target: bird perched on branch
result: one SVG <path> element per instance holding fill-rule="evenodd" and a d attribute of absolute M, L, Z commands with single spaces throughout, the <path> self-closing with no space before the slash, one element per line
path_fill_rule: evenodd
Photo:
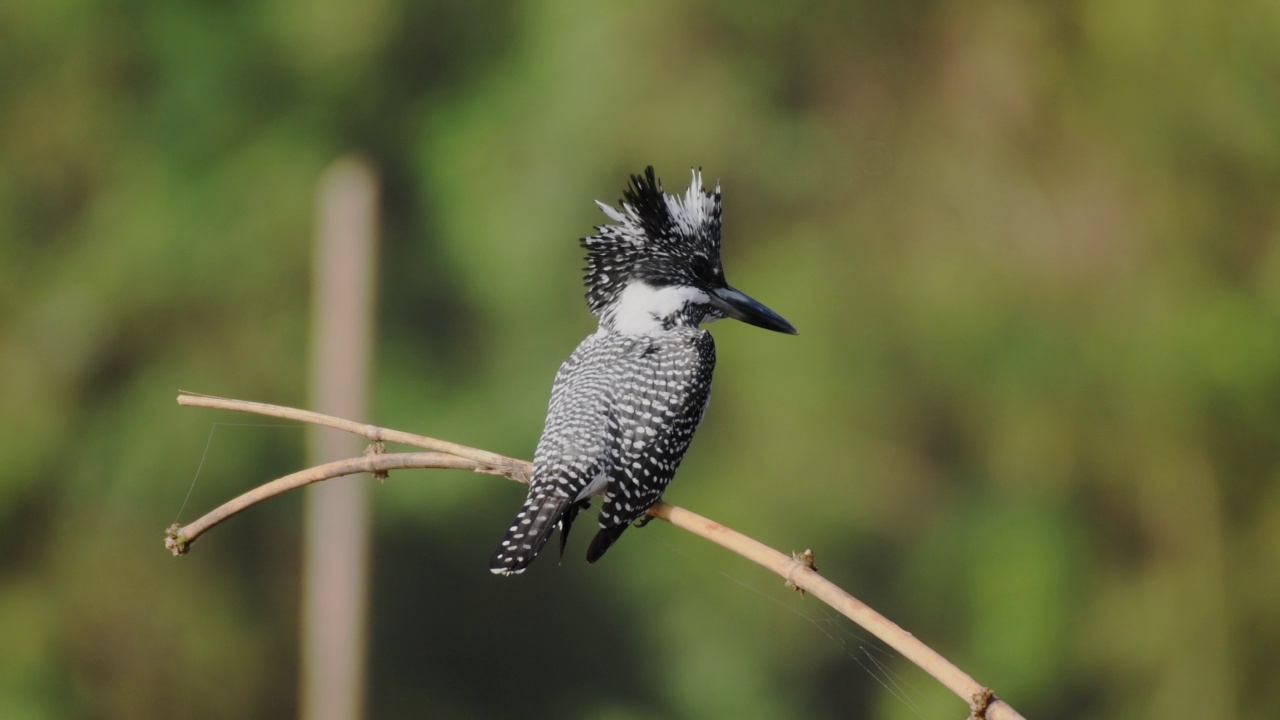
<path fill-rule="evenodd" d="M 690 188 L 682 195 L 666 195 L 651 166 L 641 175 L 633 175 L 618 209 L 596 202 L 613 223 L 596 227 L 598 233 L 581 241 L 587 251 L 586 298 L 600 325 L 564 362 L 555 377 L 545 427 L 536 449 L 528 496 L 491 559 L 491 572 L 504 575 L 523 572 L 559 527 L 561 555 L 573 520 L 593 495 L 603 495 L 598 532 L 588 548 L 587 562 L 596 562 L 631 524 L 660 499 L 678 467 L 707 406 L 716 357 L 712 336 L 699 325 L 727 317 L 778 332 L 796 334 L 795 328 L 775 312 L 727 284 L 721 264 L 721 190 L 704 191 L 700 171 L 693 171 Z"/>

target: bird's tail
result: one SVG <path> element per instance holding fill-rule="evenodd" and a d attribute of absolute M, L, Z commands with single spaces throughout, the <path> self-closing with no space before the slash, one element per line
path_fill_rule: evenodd
<path fill-rule="evenodd" d="M 569 497 L 560 494 L 531 492 L 515 517 L 511 526 L 497 548 L 490 562 L 491 573 L 504 575 L 517 574 L 524 571 L 544 547 L 566 513 L 573 504 Z"/>
<path fill-rule="evenodd" d="M 609 527 L 602 526 L 592 541 L 588 549 L 587 558 L 587 563 L 595 563 L 617 540 L 620 536 L 627 528 L 628 524 L 622 524 L 617 526 Z"/>

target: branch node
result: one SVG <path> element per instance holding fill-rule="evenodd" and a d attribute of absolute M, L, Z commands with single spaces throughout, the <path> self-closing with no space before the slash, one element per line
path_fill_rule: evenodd
<path fill-rule="evenodd" d="M 375 439 L 364 449 L 364 457 L 370 457 L 380 455 L 385 453 L 385 443 L 379 439 Z M 372 477 L 380 482 L 385 482 L 389 476 L 389 472 L 385 470 L 379 470 L 372 473 Z M 369 429 L 377 430 L 373 425 L 368 426 Z"/>
<path fill-rule="evenodd" d="M 381 444 L 383 441 L 383 428 L 371 424 L 366 424 L 364 433 L 365 437 L 370 440 L 375 444 Z"/>
<path fill-rule="evenodd" d="M 166 529 L 166 536 L 165 545 L 175 557 L 186 554 L 189 546 L 189 541 L 182 535 L 182 526 L 176 523 Z"/>
<path fill-rule="evenodd" d="M 526 485 L 530 484 L 530 463 L 514 460 L 507 458 L 505 462 L 498 464 L 485 464 L 477 467 L 476 471 L 505 477 L 509 479 Z"/>
<path fill-rule="evenodd" d="M 800 553 L 792 552 L 792 557 L 793 563 L 785 578 L 785 586 L 798 592 L 802 597 L 807 592 L 793 581 L 792 576 L 796 571 L 803 569 L 810 571 L 817 572 L 817 567 L 814 559 L 814 555 L 811 549 L 807 549 Z"/>
<path fill-rule="evenodd" d="M 999 699 L 991 689 L 983 686 L 979 691 L 974 693 L 970 700 L 971 713 L 968 720 L 986 720 L 988 708 Z"/>

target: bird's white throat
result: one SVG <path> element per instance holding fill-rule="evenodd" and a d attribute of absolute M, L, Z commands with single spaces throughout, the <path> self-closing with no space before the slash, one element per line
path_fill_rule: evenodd
<path fill-rule="evenodd" d="M 711 301 L 707 293 L 697 288 L 686 286 L 676 286 L 656 287 L 642 281 L 632 281 L 623 290 L 608 316 L 612 321 L 612 330 L 623 334 L 642 335 L 658 333 L 664 331 L 664 324 L 690 304 L 706 304 Z"/>

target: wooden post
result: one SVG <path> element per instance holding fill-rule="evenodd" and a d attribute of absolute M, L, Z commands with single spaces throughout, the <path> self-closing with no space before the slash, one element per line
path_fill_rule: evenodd
<path fill-rule="evenodd" d="M 311 487 L 306 492 L 301 643 L 300 717 L 306 720 L 354 720 L 363 717 L 365 707 L 366 641 L 369 545 L 367 484 L 362 477 Z M 312 310 L 310 405 L 321 412 L 356 418 L 370 418 L 367 398 L 374 334 L 377 214 L 377 182 L 373 170 L 363 161 L 346 157 L 333 163 L 323 175 L 318 194 Z M 331 429 L 311 427 L 308 438 L 310 465 L 358 455 L 362 451 L 361 440 Z"/>

